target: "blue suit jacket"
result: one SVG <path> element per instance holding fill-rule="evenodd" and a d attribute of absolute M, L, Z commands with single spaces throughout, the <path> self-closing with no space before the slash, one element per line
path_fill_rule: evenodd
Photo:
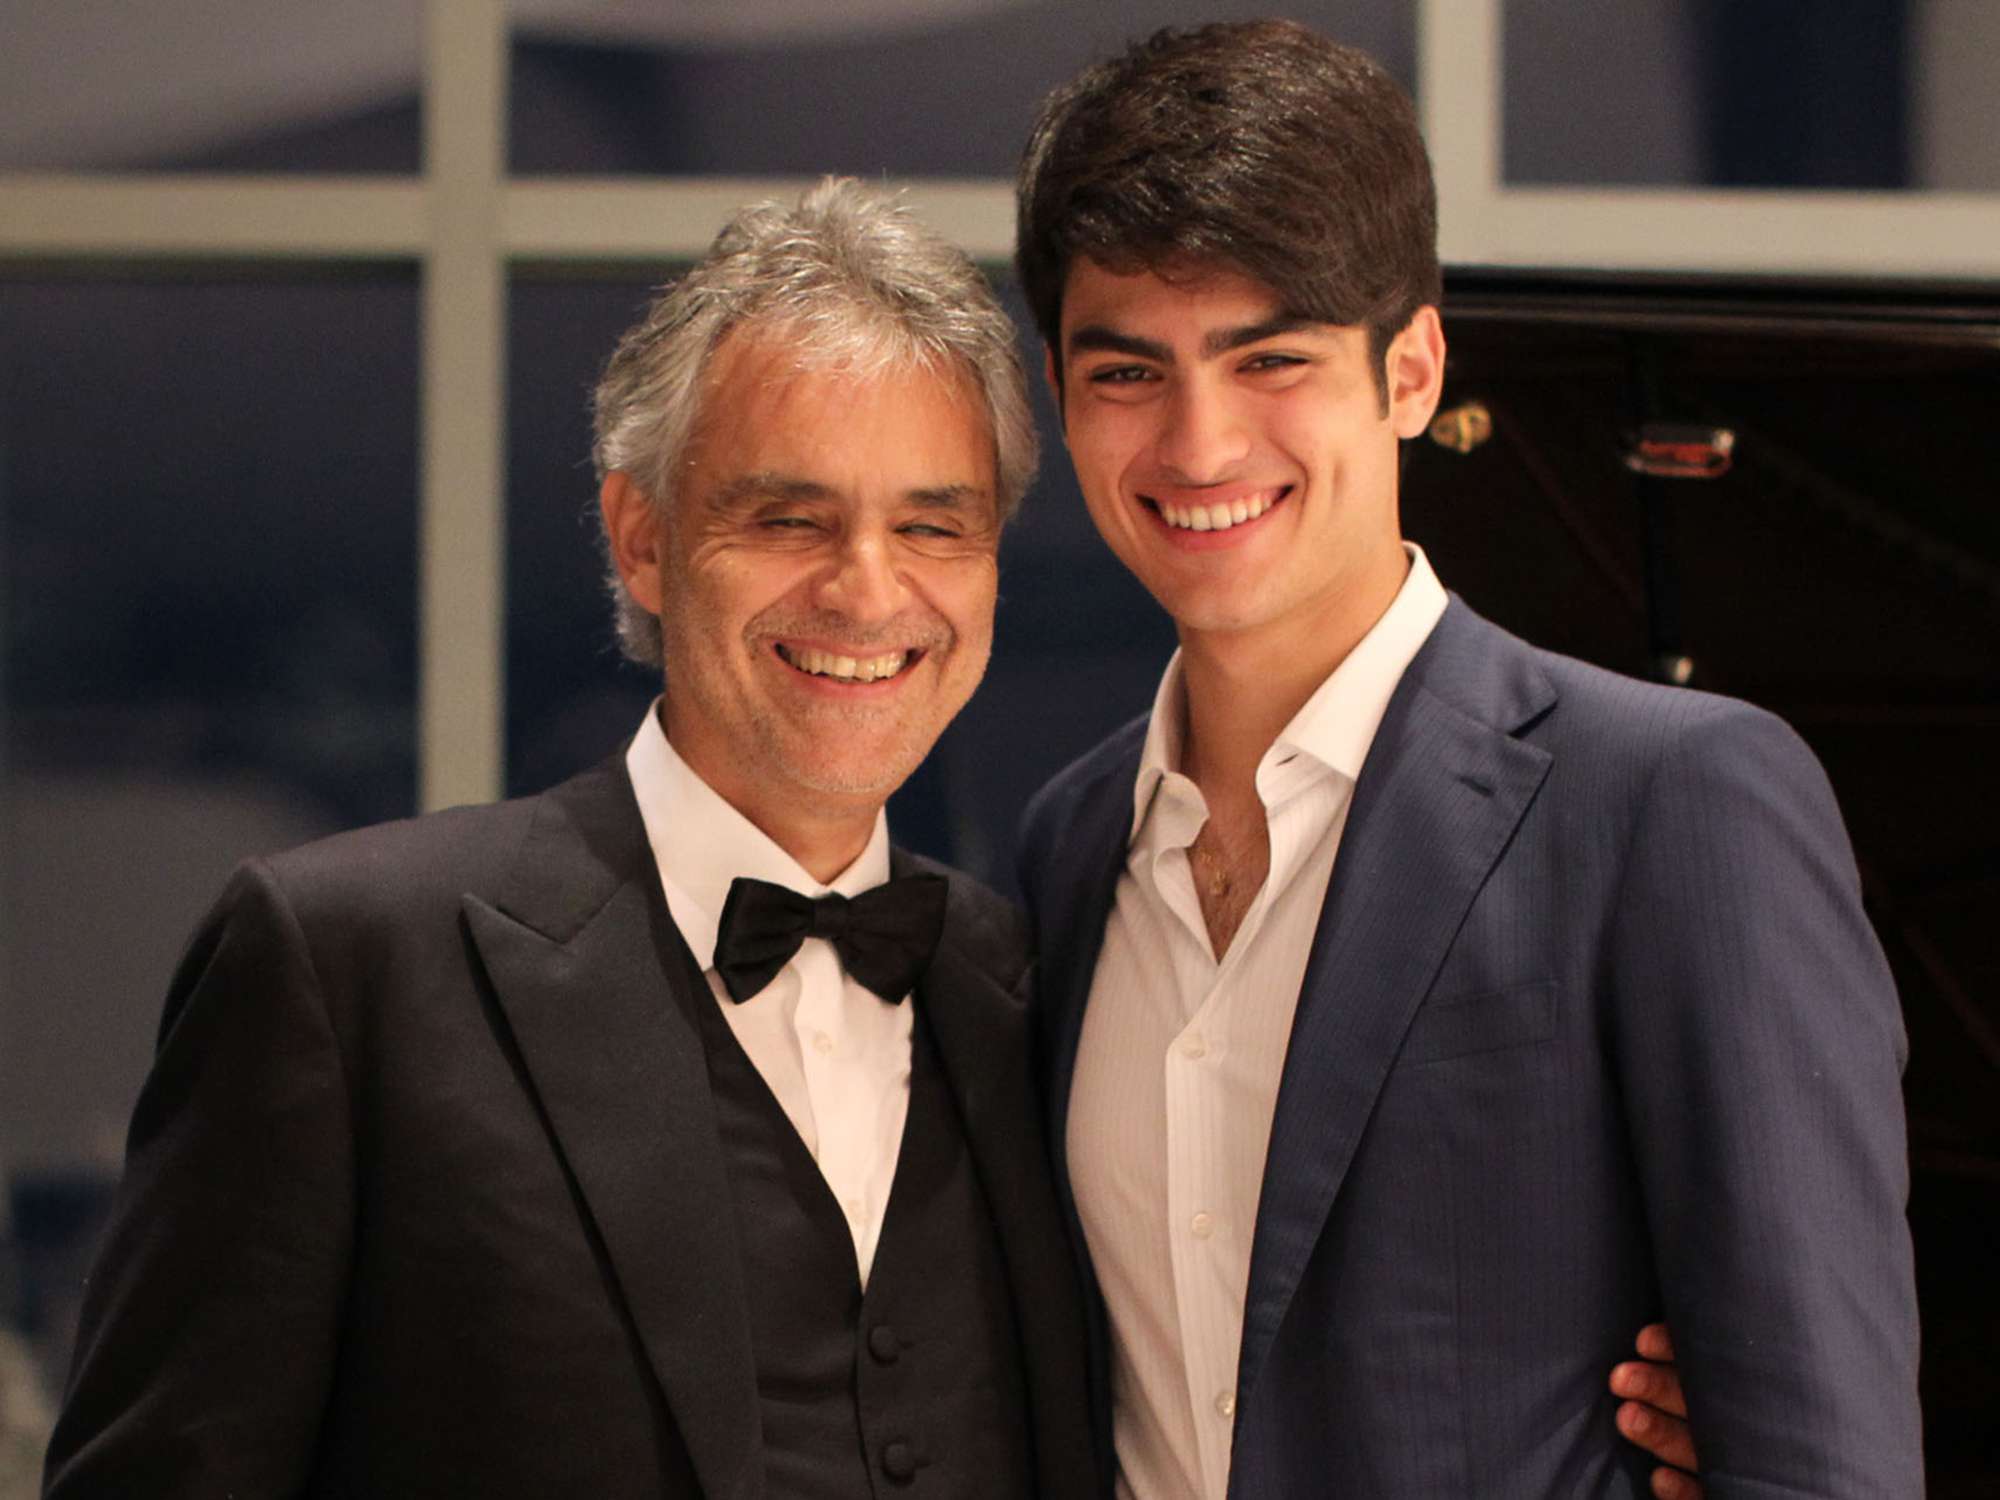
<path fill-rule="evenodd" d="M 1829 786 L 1813 757 L 1777 718 L 1737 701 L 1640 683 L 1527 646 L 1453 601 L 1396 690 L 1358 781 L 1302 985 L 1270 1140 L 1248 1278 L 1231 1496 L 1641 1496 L 1651 1462 L 1617 1438 L 1605 1378 L 1642 1323 L 1664 1315 L 1674 1329 L 1710 1496 L 1893 1496 L 1921 1493 L 1916 1317 L 1908 1228 L 1900 1014 Z M 1061 774 L 1029 808 L 1022 868 L 1043 964 L 1043 1050 L 1055 1143 L 1063 1134 L 1083 1010 L 1125 851 L 1144 726 L 1135 723 Z M 1100 1421 L 1108 1401 L 1102 1304 L 1095 1355 Z"/>

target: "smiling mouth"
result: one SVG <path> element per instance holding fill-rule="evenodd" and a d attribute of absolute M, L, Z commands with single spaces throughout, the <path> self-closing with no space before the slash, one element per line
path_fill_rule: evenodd
<path fill-rule="evenodd" d="M 776 654 L 793 668 L 805 674 L 838 682 L 867 683 L 880 681 L 896 676 L 921 655 L 919 651 L 905 650 L 864 657 L 844 655 L 813 648 L 793 648 L 775 643 Z"/>
<path fill-rule="evenodd" d="M 1147 503 L 1169 527 L 1193 531 L 1224 531 L 1260 518 L 1289 495 L 1290 485 L 1225 502 L 1203 505 L 1180 505 L 1148 499 Z"/>

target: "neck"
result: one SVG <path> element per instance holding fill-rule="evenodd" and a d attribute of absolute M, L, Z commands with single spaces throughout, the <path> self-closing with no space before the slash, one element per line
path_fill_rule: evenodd
<path fill-rule="evenodd" d="M 703 777 L 710 787 L 821 884 L 829 884 L 859 858 L 869 843 L 882 802 L 865 798 L 801 798 L 797 792 L 779 788 L 774 796 L 768 788 Z"/>
<path fill-rule="evenodd" d="M 831 793 L 773 779 L 721 753 L 697 735 L 676 735 L 671 714 L 663 703 L 660 726 L 683 764 L 818 882 L 828 885 L 859 858 L 870 841 L 887 793 Z"/>
<path fill-rule="evenodd" d="M 1391 606 L 1409 570 L 1399 546 L 1396 571 L 1384 573 L 1369 589 L 1343 594 L 1334 609 L 1316 612 L 1309 618 L 1280 621 L 1260 630 L 1181 631 L 1184 712 L 1183 769 L 1210 800 L 1252 790 L 1257 766 L 1288 723 Z"/>
<path fill-rule="evenodd" d="M 738 805 L 738 810 L 821 884 L 829 884 L 861 856 L 872 835 L 879 804 L 862 812 L 816 817 L 802 814 L 796 809 L 787 809 L 784 818 L 768 817 L 758 808 Z"/>
<path fill-rule="evenodd" d="M 1245 650 L 1243 642 L 1231 642 L 1216 650 L 1216 643 L 1183 636 L 1182 671 L 1184 705 L 1182 769 L 1213 803 L 1218 793 L 1251 785 L 1261 758 L 1331 668 L 1304 667 L 1291 655 Z"/>

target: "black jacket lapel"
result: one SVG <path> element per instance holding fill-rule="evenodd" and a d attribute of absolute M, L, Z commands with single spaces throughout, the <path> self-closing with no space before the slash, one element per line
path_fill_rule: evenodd
<path fill-rule="evenodd" d="M 710 1001 L 667 911 L 623 764 L 611 762 L 549 794 L 496 902 L 464 898 L 469 928 L 555 1137 L 587 1205 L 707 1495 L 748 1497 L 759 1492 L 757 1392 L 740 1258 L 731 1216 L 712 1211 L 729 1200 L 703 1049 L 689 1006 Z"/>
<path fill-rule="evenodd" d="M 965 883 L 955 877 L 943 937 L 916 993 L 947 1080 L 959 1107 L 971 1155 L 986 1191 L 1010 1284 L 1028 1377 L 1042 1495 L 1090 1495 L 1090 1477 L 1073 1472 L 1079 1444 L 1061 1442 L 1057 1435 L 1078 1428 L 1086 1399 L 1081 1299 L 1069 1271 L 1071 1253 L 1050 1185 L 1030 1049 L 1029 1006 L 1035 972 L 1025 961 L 1025 936 L 1010 910 L 990 896 L 968 902 Z M 891 871 L 897 876 L 938 867 L 896 850 Z"/>

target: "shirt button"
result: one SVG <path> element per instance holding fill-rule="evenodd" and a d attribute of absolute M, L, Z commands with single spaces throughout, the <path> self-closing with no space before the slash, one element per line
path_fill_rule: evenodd
<path fill-rule="evenodd" d="M 1229 1418 L 1233 1416 L 1236 1404 L 1233 1392 L 1223 1391 L 1216 1396 L 1214 1404 L 1218 1415 L 1224 1418 Z"/>
<path fill-rule="evenodd" d="M 1198 1032 L 1189 1032 L 1180 1039 L 1179 1048 L 1182 1055 L 1189 1059 L 1202 1059 L 1207 1053 L 1208 1049 L 1204 1037 Z"/>
<path fill-rule="evenodd" d="M 881 1463 L 884 1472 L 892 1481 L 907 1482 L 914 1478 L 918 1466 L 915 1452 L 907 1442 L 893 1441 L 884 1446 Z"/>
<path fill-rule="evenodd" d="M 879 1363 L 885 1365 L 894 1364 L 900 1356 L 901 1341 L 889 1325 L 878 1325 L 869 1331 L 867 1343 L 871 1355 Z"/>
<path fill-rule="evenodd" d="M 812 1044 L 815 1051 L 822 1056 L 830 1055 L 834 1052 L 836 1044 L 831 1036 L 823 1032 L 814 1032 Z"/>
<path fill-rule="evenodd" d="M 1193 1214 L 1190 1223 L 1190 1229 L 1194 1236 L 1201 1239 L 1209 1238 L 1214 1230 L 1214 1219 L 1210 1213 L 1203 1211 Z"/>

